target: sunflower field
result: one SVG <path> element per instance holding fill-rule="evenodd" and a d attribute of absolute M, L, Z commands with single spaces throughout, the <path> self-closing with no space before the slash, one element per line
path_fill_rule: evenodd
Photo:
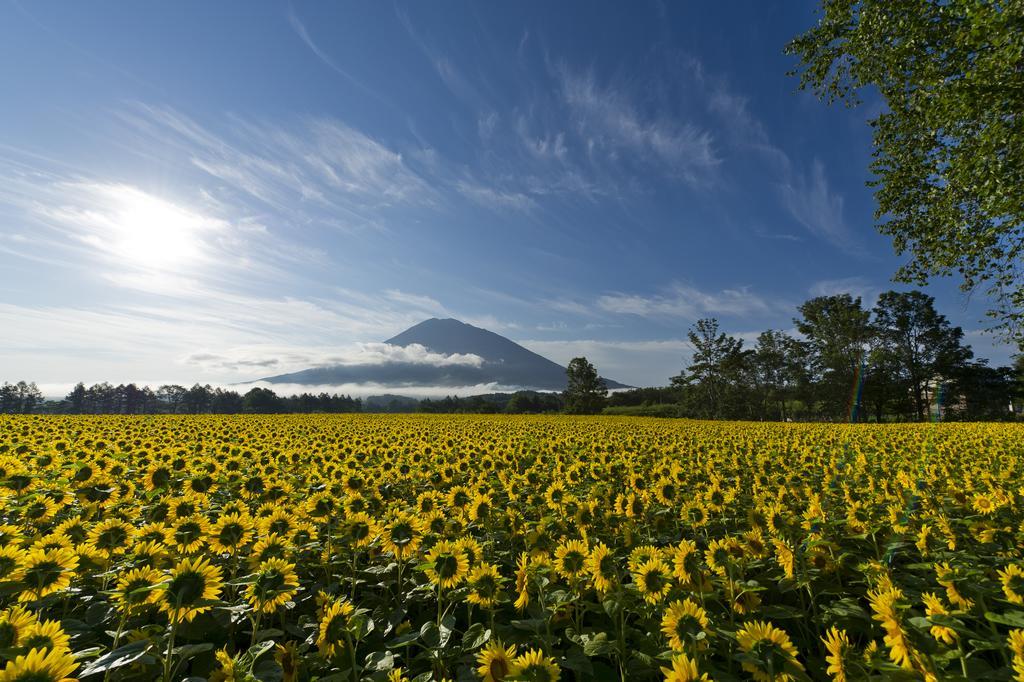
<path fill-rule="evenodd" d="M 0 682 L 171 680 L 351 681 L 456 680 L 701 680 L 1024 679 L 1024 428 L 1011 425 L 855 425 L 726 423 L 603 417 L 416 416 L 0 417 Z"/>

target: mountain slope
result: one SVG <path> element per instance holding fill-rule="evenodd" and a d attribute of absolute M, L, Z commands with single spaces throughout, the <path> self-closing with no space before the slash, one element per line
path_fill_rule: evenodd
<path fill-rule="evenodd" d="M 385 341 L 389 345 L 405 347 L 416 344 L 442 355 L 469 354 L 479 356 L 484 361 L 478 365 L 462 364 L 443 365 L 397 362 L 369 365 L 343 365 L 310 369 L 262 379 L 272 383 L 320 384 L 371 383 L 393 386 L 467 386 L 486 384 L 547 390 L 564 390 L 566 383 L 565 368 L 495 333 L 452 319 L 432 319 L 420 323 Z M 608 388 L 624 388 L 621 383 L 605 379 Z"/>

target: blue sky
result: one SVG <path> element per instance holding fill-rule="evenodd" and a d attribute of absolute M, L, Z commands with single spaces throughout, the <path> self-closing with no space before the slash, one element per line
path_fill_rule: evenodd
<path fill-rule="evenodd" d="M 0 28 L 0 378 L 58 385 L 78 381 L 233 382 L 381 352 L 374 344 L 427 317 L 454 317 L 494 330 L 560 362 L 585 353 L 605 375 L 635 385 L 662 385 L 685 364 L 685 330 L 699 317 L 718 316 L 725 329 L 750 339 L 764 328 L 791 329 L 796 306 L 814 294 L 850 291 L 872 302 L 899 264 L 887 239 L 875 233 L 869 177 L 871 100 L 858 110 L 826 106 L 796 89 L 782 45 L 814 20 L 814 3 L 278 3 L 2 2 Z M 927 288 L 981 356 L 1006 363 L 1010 352 L 982 333 L 984 300 L 965 298 L 949 280 Z"/>

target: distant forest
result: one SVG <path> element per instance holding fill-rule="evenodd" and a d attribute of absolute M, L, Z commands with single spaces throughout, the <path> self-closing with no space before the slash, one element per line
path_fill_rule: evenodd
<path fill-rule="evenodd" d="M 720 330 L 717 319 L 701 319 L 686 333 L 693 351 L 690 364 L 665 387 L 633 389 L 595 396 L 591 411 L 607 414 L 715 419 L 854 422 L 1018 420 L 1024 418 L 1024 355 L 1018 355 L 1013 367 L 990 367 L 986 361 L 974 359 L 972 349 L 963 343 L 964 333 L 935 310 L 933 298 L 917 291 L 883 293 L 871 311 L 849 294 L 817 297 L 801 305 L 794 326 L 800 337 L 771 329 L 759 334 L 752 347 L 746 348 L 743 340 Z M 426 413 L 557 413 L 567 410 L 567 395 L 532 391 L 420 400 L 396 395 L 372 396 L 364 399 L 326 393 L 279 396 L 272 389 L 257 387 L 243 393 L 210 385 L 142 387 L 132 384 L 79 384 L 62 400 L 45 400 L 34 383 L 22 381 L 0 385 L 0 413 L 41 414 L 189 414 L 411 412 Z"/>

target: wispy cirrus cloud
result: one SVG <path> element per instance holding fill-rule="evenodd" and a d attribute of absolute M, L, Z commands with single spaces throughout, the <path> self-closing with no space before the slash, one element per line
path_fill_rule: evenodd
<path fill-rule="evenodd" d="M 812 234 L 848 251 L 860 251 L 853 242 L 843 214 L 844 200 L 842 195 L 831 189 L 826 176 L 824 165 L 816 158 L 811 166 L 810 172 L 806 174 L 791 174 L 789 178 L 778 187 L 783 204 L 793 218 Z"/>
<path fill-rule="evenodd" d="M 563 102 L 572 112 L 572 120 L 589 156 L 599 154 L 613 160 L 623 153 L 642 161 L 650 159 L 660 163 L 664 171 L 682 178 L 690 184 L 703 184 L 711 177 L 720 162 L 712 132 L 691 122 L 660 115 L 644 116 L 625 91 L 600 83 L 592 72 L 576 73 L 564 64 L 555 70 Z"/>
<path fill-rule="evenodd" d="M 651 295 L 620 293 L 609 294 L 598 297 L 596 307 L 605 312 L 649 318 L 672 318 L 695 319 L 705 314 L 745 316 L 773 314 L 786 306 L 760 295 L 746 287 L 725 289 L 714 292 L 703 291 L 693 286 L 675 283 L 662 293 Z"/>

